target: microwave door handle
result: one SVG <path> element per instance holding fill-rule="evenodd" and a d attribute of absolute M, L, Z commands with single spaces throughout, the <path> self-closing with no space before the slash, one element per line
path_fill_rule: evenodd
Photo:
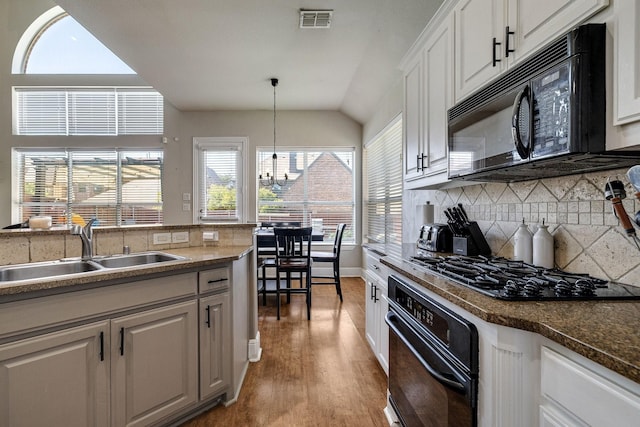
<path fill-rule="evenodd" d="M 531 93 L 530 86 L 526 85 L 517 95 L 514 102 L 512 114 L 512 136 L 515 147 L 521 159 L 525 160 L 529 158 L 531 144 L 530 144 L 532 124 L 531 123 L 531 113 L 530 109 L 531 103 Z"/>
<path fill-rule="evenodd" d="M 393 324 L 396 320 L 397 315 L 390 311 L 385 315 L 385 320 L 389 327 L 398 337 L 417 359 L 429 373 L 431 375 L 438 381 L 444 385 L 459 392 L 463 392 L 466 390 L 463 384 L 445 377 L 444 375 L 434 368 L 418 353 L 407 339 L 403 335 L 399 329 Z"/>

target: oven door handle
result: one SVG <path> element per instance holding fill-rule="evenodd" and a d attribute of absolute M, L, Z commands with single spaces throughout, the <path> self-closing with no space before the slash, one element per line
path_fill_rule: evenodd
<path fill-rule="evenodd" d="M 441 373 L 430 365 L 415 349 L 411 344 L 404 336 L 398 328 L 393 323 L 397 320 L 397 315 L 389 310 L 385 318 L 386 322 L 390 328 L 407 347 L 411 352 L 423 366 L 435 379 L 448 387 L 460 392 L 465 392 L 466 390 L 465 386 L 459 382 L 447 378 Z"/>

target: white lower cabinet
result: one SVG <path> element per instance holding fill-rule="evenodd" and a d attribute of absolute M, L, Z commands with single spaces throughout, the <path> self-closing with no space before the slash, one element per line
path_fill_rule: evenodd
<path fill-rule="evenodd" d="M 374 256 L 367 254 L 366 258 L 367 268 L 365 272 L 365 296 L 366 300 L 365 311 L 365 333 L 367 340 L 380 364 L 387 375 L 389 364 L 388 360 L 389 348 L 389 330 L 385 321 L 385 317 L 388 311 L 388 292 L 386 268 L 380 264 Z"/>
<path fill-rule="evenodd" d="M 101 426 L 109 426 L 109 321 L 101 321 L 7 344 L 0 346 L 0 427 L 38 426 L 64 426 L 68 427 Z"/>
<path fill-rule="evenodd" d="M 199 403 L 207 404 L 231 389 L 233 343 L 230 267 L 225 263 L 223 267 L 204 271 L 201 279 L 214 284 L 203 289 L 210 293 L 198 297 L 198 273 L 187 273 L 2 304 L 0 308 L 0 321 L 13 321 L 18 316 L 24 320 L 16 328 L 0 330 L 0 403 L 0 427 L 32 426 L 65 427 L 145 426 L 163 423 L 196 409 Z M 245 333 L 243 337 L 245 360 L 247 342 Z M 223 288 L 219 288 L 220 278 L 225 279 Z M 70 326 L 85 322 L 91 322 L 81 326 Z"/>
<path fill-rule="evenodd" d="M 126 426 L 147 425 L 166 417 L 196 402 L 198 398 L 198 382 L 197 301 L 189 301 L 25 339 L 0 346 L 0 426 Z"/>
<path fill-rule="evenodd" d="M 617 378 L 603 367 L 576 355 L 571 356 L 568 350 L 562 353 L 543 345 L 541 351 L 541 389 L 540 426 L 627 426 L 636 425 L 640 419 L 640 385 L 623 378 Z"/>
<path fill-rule="evenodd" d="M 113 424 L 119 426 L 147 425 L 163 418 L 197 401 L 198 397 L 197 390 L 198 357 L 197 352 L 197 304 L 195 300 L 113 319 L 111 323 L 111 359 L 112 378 L 111 391 Z"/>
<path fill-rule="evenodd" d="M 231 346 L 231 311 L 229 293 L 224 293 L 201 298 L 199 302 L 200 320 L 199 330 L 200 356 L 200 400 L 218 395 L 225 391 L 231 383 L 231 354 L 229 350 Z"/>

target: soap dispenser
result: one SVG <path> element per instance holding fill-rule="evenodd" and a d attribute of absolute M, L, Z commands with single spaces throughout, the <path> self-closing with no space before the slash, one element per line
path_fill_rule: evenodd
<path fill-rule="evenodd" d="M 544 217 L 541 225 L 540 225 L 533 237 L 533 263 L 534 265 L 546 268 L 554 268 L 554 239 L 548 230 L 548 226 L 544 224 Z"/>
<path fill-rule="evenodd" d="M 533 262 L 533 236 L 525 222 L 523 217 L 522 222 L 519 227 L 514 236 L 514 259 L 517 260 L 523 261 L 530 264 Z"/>

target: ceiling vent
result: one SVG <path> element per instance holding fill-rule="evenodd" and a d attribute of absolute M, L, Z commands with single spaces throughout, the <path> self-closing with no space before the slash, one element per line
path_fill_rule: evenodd
<path fill-rule="evenodd" d="M 300 9 L 300 28 L 309 29 L 323 29 L 330 28 L 333 10 L 308 10 Z"/>

